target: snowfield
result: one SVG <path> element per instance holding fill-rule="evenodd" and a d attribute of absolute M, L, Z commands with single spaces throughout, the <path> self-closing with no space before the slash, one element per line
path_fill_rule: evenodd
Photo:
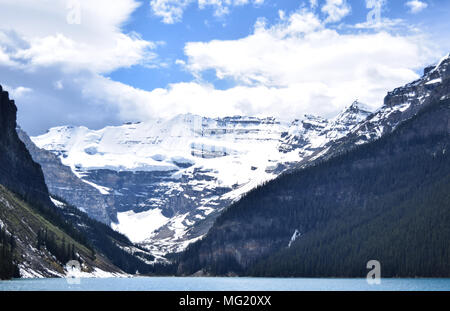
<path fill-rule="evenodd" d="M 344 136 L 370 114 L 360 103 L 355 102 L 335 118 L 330 120 L 308 115 L 301 119 L 290 122 L 269 118 L 243 117 L 239 116 L 213 119 L 190 114 L 181 115 L 169 120 L 158 120 L 111 126 L 98 130 L 90 130 L 85 127 L 64 126 L 52 128 L 45 134 L 31 139 L 37 146 L 57 154 L 64 165 L 69 166 L 76 175 L 104 195 L 123 202 L 118 206 L 117 221 L 111 223 L 112 228 L 127 235 L 133 242 L 141 243 L 156 254 L 161 254 L 182 249 L 205 234 L 206 229 L 196 232 L 192 230 L 197 224 L 215 216 L 217 212 L 260 184 L 273 179 L 292 165 L 312 155 L 330 142 Z M 132 185 L 111 186 L 110 179 L 91 178 L 106 170 L 121 173 L 126 172 L 137 174 L 147 173 L 162 176 L 156 181 L 149 177 L 136 185 L 136 190 L 131 189 Z M 143 191 L 141 185 L 147 183 L 152 186 Z"/>

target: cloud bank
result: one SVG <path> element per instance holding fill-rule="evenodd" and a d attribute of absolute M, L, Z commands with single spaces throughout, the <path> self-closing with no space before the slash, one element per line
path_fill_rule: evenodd
<path fill-rule="evenodd" d="M 109 112 L 118 110 L 114 103 L 103 101 L 94 102 L 83 95 L 85 87 L 108 73 L 121 68 L 155 63 L 157 57 L 154 51 L 157 44 L 144 40 L 137 33 L 123 33 L 121 27 L 140 4 L 133 0 L 116 0 L 112 3 L 108 0 L 84 0 L 78 1 L 54 0 L 50 1 L 14 0 L 2 0 L 0 14 L 0 80 L 17 100 L 19 108 L 19 122 L 32 133 L 41 132 L 46 128 L 63 123 L 76 123 L 86 119 L 87 126 L 101 126 L 106 119 L 120 119 L 117 114 L 113 116 Z M 76 17 L 71 24 L 71 17 Z"/>
<path fill-rule="evenodd" d="M 120 68 L 135 66 L 158 66 L 157 44 L 143 39 L 137 33 L 124 33 L 122 28 L 139 5 L 135 0 L 115 0 L 81 1 L 81 23 L 67 24 L 67 1 L 59 1 L 3 0 L 3 8 L 0 12 L 0 83 L 5 84 L 14 96 L 19 107 L 19 123 L 33 135 L 41 133 L 50 127 L 65 124 L 81 125 L 97 128 L 126 121 L 171 117 L 180 113 L 193 113 L 212 117 L 230 115 L 272 116 L 287 119 L 293 119 L 309 113 L 330 117 L 357 99 L 375 108 L 381 105 L 386 92 L 418 77 L 417 71 L 440 56 L 438 51 L 419 33 L 410 34 L 398 33 L 382 29 L 342 33 L 330 26 L 331 21 L 338 22 L 346 13 L 347 1 L 325 1 L 320 9 L 324 18 L 306 8 L 287 14 L 271 25 L 265 19 L 258 19 L 249 35 L 236 40 L 216 40 L 186 43 L 184 50 L 185 58 L 176 62 L 180 68 L 192 74 L 192 80 L 149 91 L 142 90 L 107 78 L 108 73 Z M 203 1 L 203 5 L 234 5 L 261 2 L 257 1 Z M 214 84 L 222 79 L 229 87 L 220 89 Z M 312 0 L 313 7 L 320 5 Z"/>
<path fill-rule="evenodd" d="M 280 117 L 300 116 L 305 113 L 314 113 L 326 116 L 332 116 L 354 100 L 358 99 L 373 107 L 380 106 L 387 91 L 417 78 L 417 72 L 435 57 L 421 36 L 396 35 L 385 31 L 342 34 L 326 26 L 326 21 L 320 20 L 318 16 L 307 10 L 301 10 L 292 14 L 274 25 L 268 26 L 263 19 L 256 23 L 253 33 L 246 37 L 238 40 L 215 40 L 208 42 L 191 42 L 185 46 L 186 62 L 179 62 L 198 79 L 192 82 L 171 85 L 166 89 L 155 90 L 149 94 L 149 101 L 155 105 L 159 102 L 171 112 L 168 107 L 178 107 L 177 111 L 211 115 L 239 113 L 265 116 L 269 115 Z M 213 71 L 218 79 L 233 81 L 237 86 L 224 90 L 218 90 L 202 79 L 203 74 Z"/>

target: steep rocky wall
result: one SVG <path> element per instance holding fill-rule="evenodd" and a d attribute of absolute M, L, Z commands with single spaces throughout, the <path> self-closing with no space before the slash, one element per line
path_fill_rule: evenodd
<path fill-rule="evenodd" d="M 38 148 L 31 140 L 27 134 L 22 129 L 18 128 L 17 131 L 19 137 L 24 143 L 35 161 L 42 166 L 44 173 L 45 180 L 51 194 L 63 198 L 69 203 L 84 211 L 93 218 L 107 224 L 116 219 L 116 213 L 109 200 L 113 199 L 102 194 L 95 188 L 84 182 L 73 173 L 69 167 L 62 164 L 60 159 L 52 153 L 46 150 Z"/>
<path fill-rule="evenodd" d="M 17 108 L 13 100 L 9 100 L 9 94 L 0 87 L 0 183 L 9 189 L 19 194 L 29 201 L 47 205 L 51 204 L 49 197 L 48 191 L 40 165 L 34 162 L 30 154 L 25 146 L 16 133 L 16 118 Z"/>

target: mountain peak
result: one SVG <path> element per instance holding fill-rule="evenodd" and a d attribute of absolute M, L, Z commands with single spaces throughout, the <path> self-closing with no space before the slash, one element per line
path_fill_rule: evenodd
<path fill-rule="evenodd" d="M 352 104 L 344 109 L 334 120 L 333 124 L 356 124 L 362 121 L 368 117 L 372 113 L 372 109 L 357 100 L 355 100 Z"/>
<path fill-rule="evenodd" d="M 402 109 L 408 109 L 408 107 L 417 107 L 430 102 L 434 98 L 429 96 L 434 92 L 438 98 L 443 96 L 446 91 L 445 85 L 448 85 L 450 77 L 450 54 L 446 54 L 435 66 L 429 66 L 424 69 L 424 76 L 417 80 L 395 89 L 387 94 L 384 101 L 384 107 L 391 109 L 395 107 Z M 440 88 L 440 91 L 433 91 L 437 88 Z"/>
<path fill-rule="evenodd" d="M 372 109 L 368 106 L 365 104 L 364 104 L 357 100 L 355 100 L 349 107 L 345 109 L 347 111 L 367 113 L 371 113 L 372 111 Z"/>
<path fill-rule="evenodd" d="M 440 67 L 442 64 L 447 63 L 450 61 L 450 53 L 447 54 L 447 55 L 442 58 L 436 67 Z"/>
<path fill-rule="evenodd" d="M 438 74 L 440 76 L 444 76 L 448 77 L 449 73 L 447 72 L 447 68 L 450 64 L 450 53 L 449 53 L 441 59 L 437 64 L 438 65 L 433 65 L 429 66 L 424 69 L 424 77 L 427 77 L 434 74 L 434 75 Z M 437 77 L 432 77 L 435 78 Z"/>

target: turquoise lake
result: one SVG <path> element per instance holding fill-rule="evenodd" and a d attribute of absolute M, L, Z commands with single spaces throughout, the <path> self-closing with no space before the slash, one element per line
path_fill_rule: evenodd
<path fill-rule="evenodd" d="M 382 279 L 380 285 L 369 285 L 365 279 L 330 279 L 288 278 L 220 278 L 168 277 L 136 277 L 132 278 L 81 278 L 79 284 L 71 284 L 65 279 L 21 279 L 6 281 L 0 281 L 0 291 L 450 291 L 450 279 Z"/>

